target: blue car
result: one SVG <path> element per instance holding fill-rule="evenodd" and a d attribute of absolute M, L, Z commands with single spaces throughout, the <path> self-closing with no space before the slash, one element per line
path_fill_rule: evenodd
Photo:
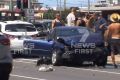
<path fill-rule="evenodd" d="M 89 29 L 85 27 L 72 27 L 63 26 L 59 27 L 52 29 L 49 33 L 47 37 L 47 39 L 43 40 L 25 40 L 24 43 L 24 49 L 26 54 L 36 55 L 41 56 L 47 56 L 51 57 L 52 64 L 55 65 L 60 65 L 64 60 L 71 61 L 74 63 L 78 63 L 82 64 L 84 61 L 88 61 L 92 62 L 97 65 L 100 66 L 105 66 L 107 62 L 107 53 L 104 46 L 104 40 L 102 34 L 100 33 L 95 32 L 90 29 Z"/>

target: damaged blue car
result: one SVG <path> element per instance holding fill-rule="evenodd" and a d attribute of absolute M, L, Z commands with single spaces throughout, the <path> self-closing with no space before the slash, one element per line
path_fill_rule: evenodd
<path fill-rule="evenodd" d="M 27 54 L 41 56 L 49 56 L 53 65 L 61 65 L 64 61 L 65 60 L 70 61 L 74 63 L 78 63 L 82 64 L 84 61 L 88 61 L 92 62 L 97 65 L 100 66 L 105 66 L 107 62 L 107 53 L 105 49 L 103 36 L 101 35 L 103 34 L 99 33 L 92 31 L 92 30 L 85 27 L 75 27 L 60 26 L 62 27 L 58 27 L 51 30 L 50 31 L 47 37 L 47 39 L 43 40 L 25 40 L 24 43 L 24 54 Z"/>

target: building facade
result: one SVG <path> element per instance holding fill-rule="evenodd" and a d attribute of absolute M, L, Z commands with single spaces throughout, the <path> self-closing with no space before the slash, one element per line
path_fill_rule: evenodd
<path fill-rule="evenodd" d="M 97 0 L 97 3 L 103 4 L 114 5 L 112 6 L 116 5 L 120 5 L 120 0 Z"/>

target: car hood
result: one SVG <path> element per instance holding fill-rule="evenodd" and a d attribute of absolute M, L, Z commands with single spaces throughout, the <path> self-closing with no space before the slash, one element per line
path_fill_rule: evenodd
<path fill-rule="evenodd" d="M 72 43 L 76 43 L 74 44 L 79 43 L 91 43 L 100 44 L 104 42 L 102 41 L 104 41 L 102 36 L 96 34 L 94 35 L 90 35 L 86 37 L 87 36 L 80 35 L 68 37 L 59 37 L 62 38 L 65 42 L 66 44 L 70 45 Z"/>

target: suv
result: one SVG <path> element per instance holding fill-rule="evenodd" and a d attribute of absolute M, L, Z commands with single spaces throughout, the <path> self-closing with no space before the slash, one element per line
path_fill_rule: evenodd
<path fill-rule="evenodd" d="M 35 37 L 38 33 L 38 32 L 32 23 L 21 21 L 7 21 L 3 22 L 0 22 L 0 33 L 2 33 L 10 39 L 10 44 L 11 50 L 15 52 L 16 54 L 16 50 L 18 52 L 22 51 L 23 47 L 23 38 L 27 38 L 25 37 L 29 38 L 28 37 L 30 38 Z"/>

